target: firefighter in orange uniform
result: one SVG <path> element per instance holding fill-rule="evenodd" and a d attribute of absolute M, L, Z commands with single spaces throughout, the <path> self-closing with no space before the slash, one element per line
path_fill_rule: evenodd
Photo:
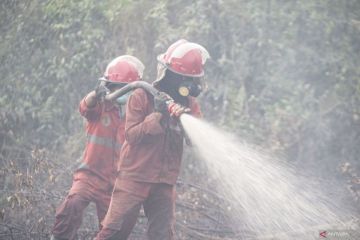
<path fill-rule="evenodd" d="M 140 60 L 132 56 L 127 55 L 123 55 L 110 62 L 96 89 L 88 94 L 81 100 L 79 108 L 80 113 L 87 121 L 86 125 L 87 141 L 82 162 L 75 172 L 72 186 L 66 198 L 57 209 L 51 239 L 56 240 L 74 239 L 82 222 L 83 212 L 90 202 L 94 202 L 96 206 L 99 223 L 99 228 L 108 208 L 117 172 L 116 167 L 119 156 L 120 150 L 125 138 L 124 133 L 125 120 L 124 115 L 127 96 L 123 96 L 119 98 L 114 102 L 107 101 L 103 98 L 106 94 L 122 87 L 131 82 L 139 80 L 142 78 L 144 67 Z"/>
<path fill-rule="evenodd" d="M 148 240 L 167 240 L 174 239 L 175 184 L 179 174 L 183 149 L 184 135 L 178 118 L 182 113 L 186 112 L 197 117 L 201 116 L 200 107 L 195 99 L 200 93 L 203 87 L 202 80 L 204 73 L 203 67 L 209 55 L 205 48 L 197 44 L 183 40 L 179 40 L 170 46 L 166 52 L 158 56 L 158 76 L 152 85 L 163 93 L 158 96 L 154 97 L 142 89 L 135 90 L 129 98 L 126 111 L 125 140 L 120 156 L 119 167 L 119 174 L 116 181 L 109 209 L 103 221 L 103 227 L 97 236 L 97 240 L 109 239 L 126 240 L 133 228 L 142 205 L 148 220 Z M 175 100 L 169 108 L 169 96 Z"/>

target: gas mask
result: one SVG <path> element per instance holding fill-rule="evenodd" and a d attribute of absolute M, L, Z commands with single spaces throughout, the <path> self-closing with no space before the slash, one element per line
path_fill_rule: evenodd
<path fill-rule="evenodd" d="M 201 84 L 200 80 L 194 79 L 192 80 L 183 81 L 179 86 L 178 91 L 178 92 L 181 96 L 186 97 L 190 95 L 190 96 L 194 97 L 198 97 L 201 92 L 202 92 L 203 88 L 202 84 Z"/>
<path fill-rule="evenodd" d="M 131 91 L 117 98 L 116 101 L 119 105 L 125 105 L 128 99 L 131 94 Z"/>
<path fill-rule="evenodd" d="M 187 104 L 187 97 L 190 96 L 194 97 L 198 97 L 200 93 L 206 89 L 206 85 L 204 83 L 202 78 L 179 75 L 169 70 L 166 70 L 165 75 L 159 80 L 157 80 L 156 85 L 160 90 L 168 94 L 178 103 L 185 105 Z"/>

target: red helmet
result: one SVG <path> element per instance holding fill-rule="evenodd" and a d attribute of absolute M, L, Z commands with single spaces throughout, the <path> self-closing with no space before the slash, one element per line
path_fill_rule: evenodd
<path fill-rule="evenodd" d="M 158 59 L 159 63 L 163 65 L 168 69 L 176 73 L 184 76 L 195 77 L 202 77 L 204 74 L 204 65 L 207 59 L 210 57 L 208 52 L 205 48 L 200 45 L 195 43 L 189 42 L 187 40 L 181 39 L 171 45 L 164 54 L 159 54 Z"/>
<path fill-rule="evenodd" d="M 118 57 L 114 59 L 108 64 L 104 73 L 104 75 L 100 80 L 111 83 L 128 83 L 142 79 L 144 68 L 145 68 L 143 64 L 140 60 L 135 57 L 128 55 L 124 55 Z"/>

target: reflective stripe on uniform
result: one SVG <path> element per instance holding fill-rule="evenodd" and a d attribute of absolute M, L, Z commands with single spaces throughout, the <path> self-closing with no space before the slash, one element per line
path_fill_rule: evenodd
<path fill-rule="evenodd" d="M 102 137 L 94 135 L 87 134 L 87 139 L 88 143 L 91 143 L 108 147 L 109 148 L 121 148 L 122 145 L 110 138 L 106 137 Z"/>

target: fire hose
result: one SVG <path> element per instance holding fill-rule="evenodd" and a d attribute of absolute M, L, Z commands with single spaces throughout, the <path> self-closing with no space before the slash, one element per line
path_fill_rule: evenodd
<path fill-rule="evenodd" d="M 160 91 L 155 88 L 150 84 L 144 81 L 136 81 L 131 83 L 130 83 L 120 89 L 113 91 L 115 92 L 110 93 L 105 96 L 105 100 L 113 101 L 114 100 L 119 97 L 120 97 L 133 90 L 138 88 L 142 88 L 143 89 L 155 97 L 156 96 L 160 94 Z"/>
<path fill-rule="evenodd" d="M 139 88 L 141 88 L 155 97 L 160 95 L 162 93 L 150 84 L 146 82 L 142 81 L 136 81 L 131 83 L 130 83 L 120 89 L 116 90 L 113 92 L 108 94 L 104 97 L 106 101 L 107 100 L 112 101 L 119 97 L 120 97 L 133 90 Z M 170 112 L 172 108 L 176 104 L 173 99 L 169 96 L 168 95 L 168 99 L 166 102 L 167 107 Z"/>

